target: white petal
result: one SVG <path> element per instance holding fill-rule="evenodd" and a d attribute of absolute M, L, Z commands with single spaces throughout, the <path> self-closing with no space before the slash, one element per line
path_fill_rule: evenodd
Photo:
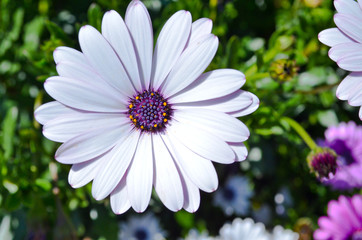
<path fill-rule="evenodd" d="M 252 95 L 248 92 L 241 90 L 239 90 L 235 92 L 226 96 L 208 100 L 202 101 L 185 103 L 175 104 L 173 105 L 174 109 L 203 108 L 224 112 L 233 112 L 241 110 L 246 108 L 252 104 L 253 100 Z"/>
<path fill-rule="evenodd" d="M 53 53 L 53 57 L 56 64 L 60 63 L 58 62 L 66 61 L 71 62 L 75 64 L 83 64 L 87 63 L 87 60 L 84 55 L 80 52 L 72 48 L 62 46 L 56 48 Z"/>
<path fill-rule="evenodd" d="M 241 117 L 252 113 L 258 109 L 260 102 L 257 96 L 249 92 L 248 93 L 252 98 L 252 104 L 244 108 L 237 111 L 232 111 L 228 112 L 231 116 L 236 117 Z"/>
<path fill-rule="evenodd" d="M 182 90 L 189 85 L 199 77 L 205 70 L 212 60 L 217 50 L 218 44 L 218 40 L 216 36 L 209 34 L 204 37 L 200 44 L 189 47 L 184 51 L 180 57 L 167 77 L 162 88 L 162 92 L 164 93 L 165 97 L 169 97 Z"/>
<path fill-rule="evenodd" d="M 111 45 L 117 54 L 123 65 L 129 77 L 132 81 L 137 90 L 137 91 L 141 92 L 144 87 L 141 82 L 139 69 L 137 60 L 136 51 L 131 37 L 128 29 L 121 16 L 115 11 L 111 10 L 104 14 L 102 22 L 102 34 L 108 41 Z"/>
<path fill-rule="evenodd" d="M 118 142 L 127 137 L 132 127 L 128 124 L 123 125 L 119 124 L 114 126 L 108 126 L 79 135 L 62 144 L 56 152 L 55 157 L 57 161 L 66 164 L 73 164 L 82 162 L 90 160 L 95 157 L 99 156 L 110 149 Z"/>
<path fill-rule="evenodd" d="M 350 74 L 345 78 L 342 81 L 339 85 L 336 92 L 336 95 L 339 99 L 344 100 L 348 100 L 349 97 L 351 93 L 356 87 L 359 83 L 362 83 L 362 72 L 354 72 Z"/>
<path fill-rule="evenodd" d="M 201 18 L 192 23 L 192 26 L 191 33 L 188 45 L 188 47 L 192 46 L 193 44 L 197 44 L 200 37 L 201 37 L 204 35 L 210 34 L 212 30 L 212 26 L 213 24 L 211 19 L 205 18 Z"/>
<path fill-rule="evenodd" d="M 68 179 L 69 184 L 74 188 L 79 188 L 87 184 L 94 179 L 97 174 L 100 170 L 100 169 L 103 163 L 104 165 L 104 160 L 107 159 L 106 155 L 110 153 L 106 153 L 106 154 L 91 160 L 81 163 L 74 164 L 71 168 L 69 172 Z"/>
<path fill-rule="evenodd" d="M 200 192 L 198 187 L 190 180 L 188 176 L 183 173 L 182 174 L 182 182 L 184 194 L 185 200 L 184 198 L 184 203 L 183 208 L 187 211 L 191 213 L 192 213 L 196 212 L 200 205 Z"/>
<path fill-rule="evenodd" d="M 153 44 L 153 32 L 152 23 L 148 12 L 144 4 L 140 1 L 131 1 L 127 9 L 125 19 L 126 24 L 133 38 L 134 44 L 137 50 L 139 63 L 140 75 L 145 85 L 147 89 L 150 84 L 152 64 Z"/>
<path fill-rule="evenodd" d="M 169 127 L 167 129 L 167 133 L 171 134 L 177 138 L 182 143 L 191 150 L 196 153 L 203 157 L 216 162 L 223 163 L 230 163 L 234 158 L 234 153 L 230 147 L 223 141 L 218 137 L 204 130 L 173 120 Z"/>
<path fill-rule="evenodd" d="M 334 61 L 338 61 L 339 60 L 345 56 L 352 55 L 357 51 L 360 51 L 362 48 L 362 44 L 361 44 L 353 42 L 351 43 L 343 43 L 336 45 L 329 50 L 328 54 L 330 58 Z"/>
<path fill-rule="evenodd" d="M 328 46 L 332 47 L 338 44 L 345 43 L 353 42 L 353 40 L 351 39 L 337 28 L 332 28 L 324 30 L 323 31 L 319 33 L 318 37 L 319 41 Z"/>
<path fill-rule="evenodd" d="M 152 137 L 153 141 L 154 153 L 154 186 L 158 196 L 165 206 L 172 211 L 177 211 L 181 209 L 184 203 L 183 191 L 180 178 L 173 159 L 170 153 L 166 147 L 161 137 L 157 134 L 153 134 Z"/>
<path fill-rule="evenodd" d="M 179 110 L 174 112 L 174 119 L 185 124 L 207 131 L 211 134 L 220 137 L 223 141 L 234 142 L 240 142 L 244 141 L 248 139 L 250 135 L 248 128 L 242 122 L 235 118 L 227 114 L 217 111 L 207 109 L 199 108 L 188 108 L 190 109 Z"/>
<path fill-rule="evenodd" d="M 44 136 L 53 141 L 62 142 L 67 141 L 76 136 L 86 132 L 94 130 L 99 128 L 103 128 L 103 126 L 113 125 L 117 125 L 117 123 L 124 124 L 130 121 L 124 114 L 113 114 L 91 113 L 79 113 L 77 114 L 63 115 L 48 122 L 44 125 L 43 132 Z"/>
<path fill-rule="evenodd" d="M 362 107 L 360 107 L 359 113 L 359 117 L 361 121 L 362 119 Z"/>
<path fill-rule="evenodd" d="M 137 212 L 144 212 L 147 207 L 149 203 L 152 191 L 153 173 L 153 154 L 152 139 L 150 134 L 142 134 L 139 141 L 137 148 L 130 167 L 128 171 L 126 180 L 129 197 L 130 202 L 133 209 Z"/>
<path fill-rule="evenodd" d="M 245 160 L 248 154 L 248 151 L 246 147 L 243 143 L 228 143 L 230 147 L 231 147 L 235 154 L 235 161 L 238 162 Z"/>
<path fill-rule="evenodd" d="M 203 74 L 199 77 L 191 84 L 183 90 L 179 92 L 175 95 L 170 98 L 170 103 L 177 103 L 199 101 L 207 100 L 215 98 L 219 98 L 232 93 L 241 88 L 241 87 L 245 82 L 245 75 L 241 72 L 236 70 L 230 69 L 221 69 L 212 71 Z"/>
<path fill-rule="evenodd" d="M 106 82 L 89 66 L 84 65 L 80 64 L 75 64 L 71 62 L 64 61 L 57 64 L 57 71 L 59 75 L 63 77 L 77 80 L 78 79 L 97 88 L 102 90 L 102 91 L 107 93 L 107 95 L 112 96 L 120 96 L 116 99 L 118 99 L 127 105 L 128 103 L 128 97 L 122 94 L 118 91 L 112 87 Z"/>
<path fill-rule="evenodd" d="M 337 63 L 340 68 L 350 71 L 362 71 L 362 53 L 361 55 L 362 49 L 362 44 L 353 44 L 355 45 L 346 47 L 346 52 L 338 59 Z"/>
<path fill-rule="evenodd" d="M 360 43 L 362 43 L 362 25 L 360 24 L 361 20 L 360 19 L 350 15 L 342 14 L 338 13 L 334 15 L 334 21 L 338 28 L 345 34 L 352 39 Z"/>
<path fill-rule="evenodd" d="M 328 52 L 328 56 L 334 61 L 336 62 L 339 59 L 345 54 L 345 46 L 350 44 L 348 43 L 346 44 L 344 43 L 336 45 L 335 46 L 331 48 Z"/>
<path fill-rule="evenodd" d="M 362 106 L 362 82 L 355 86 L 355 87 L 352 92 L 351 92 L 349 96 L 348 103 L 352 106 Z"/>
<path fill-rule="evenodd" d="M 70 107 L 87 111 L 106 112 L 125 112 L 128 108 L 124 103 L 124 99 L 121 94 L 116 95 L 114 94 L 110 95 L 109 92 L 103 91 L 103 89 L 107 89 L 93 84 L 91 84 L 79 79 L 73 79 L 55 76 L 48 78 L 44 84 L 44 87 L 48 94 L 61 103 Z"/>
<path fill-rule="evenodd" d="M 195 153 L 186 147 L 177 139 L 173 135 L 168 135 L 168 137 L 163 137 L 169 150 L 171 150 L 175 160 L 177 164 L 197 187 L 206 192 L 212 192 L 216 190 L 218 186 L 218 180 L 216 172 L 214 167 L 210 161 L 206 159 Z M 168 138 L 168 140 L 165 139 Z"/>
<path fill-rule="evenodd" d="M 132 96 L 135 90 L 120 60 L 110 44 L 108 42 L 96 29 L 88 25 L 81 28 L 79 34 L 79 42 L 83 53 L 86 57 L 92 66 L 102 77 L 106 81 L 112 86 L 116 88 L 120 92 L 127 96 Z"/>
<path fill-rule="evenodd" d="M 118 142 L 116 146 L 110 151 L 108 160 L 104 163 L 103 167 L 95 178 L 93 183 L 92 192 L 93 197 L 97 200 L 103 199 L 109 195 L 115 188 L 119 183 L 127 170 L 134 155 L 135 151 L 139 138 L 139 131 L 135 131 L 130 134 L 125 136 L 122 140 Z"/>
<path fill-rule="evenodd" d="M 52 101 L 44 104 L 40 106 L 35 110 L 34 115 L 35 119 L 41 124 L 43 125 L 47 123 L 47 122 L 60 116 L 60 115 L 67 114 L 78 113 L 78 111 L 74 109 L 68 107 L 56 101 Z"/>
<path fill-rule="evenodd" d="M 115 214 L 122 214 L 128 210 L 131 206 L 131 205 L 128 198 L 128 194 L 126 186 L 126 183 L 125 176 L 120 182 L 119 184 L 111 194 L 110 200 L 111 206 L 112 209 Z"/>
<path fill-rule="evenodd" d="M 191 14 L 186 11 L 182 10 L 175 13 L 165 24 L 162 29 L 160 33 L 155 47 L 152 68 L 152 85 L 154 89 L 158 90 L 158 89 L 169 73 L 178 59 L 184 49 L 187 42 L 189 38 L 191 30 Z"/>
<path fill-rule="evenodd" d="M 357 1 L 359 4 L 361 11 L 362 9 L 362 1 L 361 0 L 357 0 Z"/>
<path fill-rule="evenodd" d="M 360 23 L 362 20 L 362 12 L 358 5 L 358 3 L 354 1 L 346 0 L 335 0 L 334 3 L 334 5 L 338 13 L 340 13 L 354 16 L 360 20 Z"/>

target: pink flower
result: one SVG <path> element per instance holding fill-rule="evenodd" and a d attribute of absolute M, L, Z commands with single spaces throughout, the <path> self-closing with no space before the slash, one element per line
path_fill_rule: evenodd
<path fill-rule="evenodd" d="M 319 227 L 314 233 L 314 239 L 319 240 L 345 240 L 349 239 L 354 240 L 362 239 L 362 195 L 355 194 L 352 198 L 341 196 L 339 197 L 338 201 L 333 200 L 329 202 L 328 207 L 328 216 L 323 216 L 319 218 L 318 223 Z"/>

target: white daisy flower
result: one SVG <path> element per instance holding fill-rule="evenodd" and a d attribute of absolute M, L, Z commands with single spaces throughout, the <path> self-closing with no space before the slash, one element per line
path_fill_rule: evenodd
<path fill-rule="evenodd" d="M 269 240 L 269 235 L 267 231 L 265 230 L 265 226 L 261 223 L 254 223 L 253 219 L 248 218 L 243 220 L 239 218 L 237 218 L 233 220 L 232 224 L 226 224 L 221 228 L 219 233 L 220 235 L 221 240 Z"/>
<path fill-rule="evenodd" d="M 288 229 L 284 229 L 283 227 L 278 225 L 279 226 L 275 226 L 271 235 L 271 239 L 269 240 L 298 240 L 299 238 L 299 234 L 292 231 Z"/>
<path fill-rule="evenodd" d="M 163 230 L 160 228 L 158 219 L 151 214 L 148 214 L 141 217 L 131 217 L 127 223 L 120 224 L 120 231 L 118 235 L 118 239 L 123 240 L 161 240 L 165 239 L 164 236 Z"/>
<path fill-rule="evenodd" d="M 186 240 L 216 240 L 217 238 L 212 237 L 206 232 L 208 231 L 204 231 L 201 233 L 195 229 L 191 229 L 185 239 Z"/>
<path fill-rule="evenodd" d="M 137 212 L 144 212 L 149 203 L 153 186 L 162 203 L 173 212 L 183 208 L 190 212 L 196 211 L 199 207 L 200 197 L 199 189 L 208 192 L 216 191 L 218 180 L 212 161 L 225 164 L 244 160 L 248 154 L 243 142 L 249 138 L 249 130 L 243 123 L 235 118 L 249 114 L 258 108 L 259 100 L 255 95 L 239 89 L 246 82 L 243 73 L 230 69 L 222 69 L 203 73 L 213 58 L 218 48 L 218 38 L 211 33 L 212 20 L 203 18 L 192 23 L 190 12 L 178 11 L 164 24 L 153 51 L 153 39 L 152 24 L 147 10 L 141 1 L 133 0 L 127 8 L 125 22 L 116 11 L 110 11 L 105 14 L 102 21 L 102 34 L 89 25 L 80 28 L 79 41 L 82 52 L 66 47 L 58 47 L 54 53 L 58 76 L 48 78 L 44 85 L 46 91 L 55 101 L 40 106 L 35 112 L 35 117 L 43 126 L 43 134 L 51 140 L 64 143 L 56 151 L 55 158 L 60 163 L 72 165 L 69 175 L 69 182 L 75 189 L 83 186 L 93 180 L 92 194 L 95 199 L 100 200 L 110 195 L 111 209 L 118 214 L 124 213 L 131 207 Z"/>
<path fill-rule="evenodd" d="M 226 215 L 231 215 L 234 213 L 238 215 L 245 215 L 248 213 L 250 206 L 250 199 L 253 194 L 249 181 L 246 177 L 238 176 L 233 176 L 226 181 L 225 186 L 217 191 L 214 198 L 214 204 L 221 207 L 224 211 Z"/>
<path fill-rule="evenodd" d="M 318 37 L 320 41 L 326 45 L 332 47 L 329 51 L 329 57 L 338 64 L 339 68 L 353 72 L 345 78 L 338 87 L 336 94 L 339 99 L 344 100 L 348 100 L 348 103 L 352 106 L 362 106 L 362 26 L 361 28 L 362 16 L 362 0 L 357 0 L 357 2 L 353 0 L 335 0 L 334 3 L 337 12 L 334 16 L 334 21 L 337 26 L 337 28 L 326 29 L 320 33 Z M 362 107 L 359 109 L 359 116 L 362 121 Z"/>

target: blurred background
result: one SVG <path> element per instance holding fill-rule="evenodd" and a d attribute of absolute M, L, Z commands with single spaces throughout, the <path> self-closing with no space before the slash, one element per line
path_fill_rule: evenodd
<path fill-rule="evenodd" d="M 243 88 L 257 95 L 262 103 L 255 113 L 240 119 L 250 128 L 251 136 L 246 143 L 250 153 L 246 161 L 229 165 L 214 164 L 219 175 L 219 188 L 213 193 L 201 193 L 201 204 L 199 210 L 193 214 L 182 211 L 174 213 L 165 208 L 154 193 L 146 213 L 138 214 L 131 210 L 122 215 L 115 215 L 110 208 L 109 199 L 97 201 L 91 197 L 91 184 L 75 190 L 67 182 L 70 166 L 57 163 L 53 158 L 58 145 L 42 136 L 41 126 L 33 119 L 34 108 L 52 99 L 44 92 L 43 83 L 48 77 L 57 75 L 52 54 L 57 46 L 66 46 L 79 49 L 77 33 L 82 25 L 89 24 L 100 30 L 102 15 L 113 8 L 123 16 L 129 1 L 117 0 L 0 0 L 0 219 L 10 216 L 9 227 L 14 239 L 117 239 L 122 225 L 135 216 L 143 216 L 151 213 L 157 220 L 165 238 L 170 239 L 184 238 L 191 229 L 207 230 L 210 235 L 217 235 L 223 224 L 237 217 L 250 217 L 270 228 L 278 224 L 300 233 L 300 239 L 311 239 L 319 216 L 325 215 L 328 201 L 337 198 L 340 193 L 322 185 L 310 171 L 306 162 L 309 149 L 289 125 L 282 121 L 283 115 L 296 120 L 315 140 L 324 138 L 324 132 L 328 126 L 351 120 L 359 122 L 357 109 L 335 98 L 335 88 L 347 73 L 340 69 L 327 56 L 329 48 L 318 41 L 317 36 L 321 30 L 334 26 L 333 19 L 334 9 L 332 0 L 155 0 L 143 1 L 150 13 L 156 38 L 166 20 L 175 12 L 181 9 L 190 11 L 194 21 L 204 16 L 213 20 L 213 32 L 220 40 L 218 51 L 208 70 L 223 68 L 233 68 L 242 71 L 246 76 L 247 81 Z M 348 196 L 354 192 L 345 192 Z"/>

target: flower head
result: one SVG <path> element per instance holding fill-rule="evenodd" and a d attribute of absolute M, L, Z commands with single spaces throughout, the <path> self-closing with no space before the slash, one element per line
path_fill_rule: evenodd
<path fill-rule="evenodd" d="M 357 0 L 357 2 L 353 0 L 335 0 L 334 3 L 337 12 L 334 16 L 334 21 L 337 26 L 337 28 L 326 29 L 319 34 L 319 41 L 332 48 L 329 51 L 329 57 L 338 64 L 339 68 L 353 72 L 345 78 L 338 87 L 336 94 L 339 99 L 348 101 L 351 106 L 362 106 L 362 29 L 359 24 L 362 20 L 362 0 Z M 360 107 L 359 116 L 362 121 L 362 108 Z"/>
<path fill-rule="evenodd" d="M 254 223 L 253 219 L 247 218 L 243 220 L 239 218 L 237 218 L 233 220 L 232 224 L 225 224 L 220 230 L 220 238 L 223 240 L 251 240 L 249 239 L 258 240 L 269 240 L 269 235 L 265 228 L 265 226 L 261 223 Z"/>
<path fill-rule="evenodd" d="M 337 166 L 335 170 L 332 178 L 324 183 L 331 185 L 336 188 L 341 189 L 348 189 L 356 187 L 362 187 L 362 178 L 361 174 L 362 168 L 362 126 L 358 126 L 352 121 L 348 123 L 341 123 L 337 126 L 333 126 L 328 128 L 325 133 L 325 141 L 321 144 L 332 149 L 337 154 L 335 163 Z M 335 167 L 331 167 L 333 171 Z"/>
<path fill-rule="evenodd" d="M 185 238 L 185 240 L 217 240 L 217 238 L 212 237 L 208 235 L 207 231 L 199 232 L 195 229 L 191 229 L 188 234 Z"/>
<path fill-rule="evenodd" d="M 247 150 L 243 143 L 249 136 L 249 130 L 244 124 L 235 118 L 249 114 L 257 109 L 259 101 L 255 95 L 239 89 L 245 82 L 244 73 L 230 69 L 222 69 L 203 73 L 213 58 L 218 47 L 218 38 L 211 33 L 212 20 L 203 18 L 193 22 L 190 13 L 186 11 L 178 11 L 164 24 L 153 50 L 153 36 L 151 20 L 147 10 L 141 1 L 132 0 L 127 9 L 124 21 L 116 11 L 110 11 L 105 14 L 102 21 L 102 34 L 90 26 L 81 27 L 79 34 L 79 41 L 82 52 L 66 47 L 58 47 L 54 53 L 58 76 L 48 78 L 44 85 L 46 91 L 55 101 L 40 106 L 35 112 L 35 117 L 43 126 L 43 134 L 51 140 L 64 143 L 57 150 L 55 157 L 58 162 L 73 165 L 69 174 L 69 182 L 75 189 L 93 181 L 92 194 L 95 199 L 100 200 L 106 198 L 109 194 L 112 210 L 119 215 L 131 207 L 138 212 L 144 212 L 149 203 L 153 187 L 164 205 L 172 211 L 177 211 L 183 208 L 192 213 L 198 209 L 200 201 L 199 189 L 208 192 L 214 191 L 218 185 L 217 175 L 212 162 L 227 163 L 244 160 L 247 155 Z"/>
<path fill-rule="evenodd" d="M 338 201 L 333 200 L 329 202 L 328 207 L 328 216 L 323 216 L 319 218 L 318 222 L 319 228 L 314 233 L 314 239 L 319 240 L 342 240 L 347 239 L 356 240 L 361 239 L 362 227 L 362 195 L 357 194 L 350 198 L 351 197 L 340 196 Z"/>
<path fill-rule="evenodd" d="M 272 231 L 270 240 L 297 240 L 299 239 L 299 235 L 296 233 L 288 229 L 284 229 L 282 226 L 278 225 L 273 228 L 273 231 Z"/>
<path fill-rule="evenodd" d="M 270 71 L 270 76 L 275 80 L 282 82 L 284 82 L 292 80 L 297 74 L 298 68 L 295 61 L 287 59 L 281 59 L 274 61 L 270 66 L 269 73 Z"/>
<path fill-rule="evenodd" d="M 337 169 L 336 153 L 332 150 L 328 148 L 318 148 L 315 150 L 311 151 L 307 158 L 308 163 L 310 167 L 311 171 L 313 171 L 320 180 L 331 179 L 334 175 Z"/>
<path fill-rule="evenodd" d="M 159 220 L 151 214 L 146 215 L 141 217 L 131 217 L 127 223 L 123 223 L 120 225 L 119 238 L 121 240 L 160 240 L 164 239 L 164 235 L 165 235 L 159 225 Z"/>
<path fill-rule="evenodd" d="M 223 208 L 225 214 L 230 215 L 234 213 L 240 215 L 244 215 L 248 213 L 250 206 L 250 199 L 253 194 L 249 181 L 246 177 L 238 176 L 233 176 L 226 181 L 225 185 L 220 190 L 216 192 L 214 200 L 214 204 L 219 206 Z"/>

